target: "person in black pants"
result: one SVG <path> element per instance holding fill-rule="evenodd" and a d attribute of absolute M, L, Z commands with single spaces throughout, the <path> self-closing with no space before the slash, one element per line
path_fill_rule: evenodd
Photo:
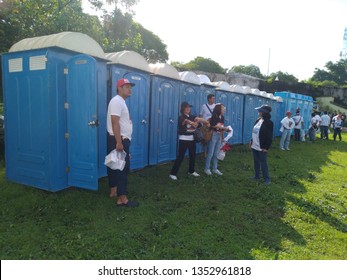
<path fill-rule="evenodd" d="M 178 132 L 179 136 L 178 155 L 172 168 L 169 177 L 173 180 L 177 180 L 177 174 L 184 157 L 188 148 L 189 158 L 189 167 L 188 174 L 196 177 L 200 176 L 195 170 L 196 143 L 194 139 L 194 132 L 198 126 L 202 123 L 209 125 L 208 121 L 201 118 L 195 116 L 191 114 L 191 105 L 187 102 L 183 102 L 181 105 L 180 115 L 178 121 Z"/>

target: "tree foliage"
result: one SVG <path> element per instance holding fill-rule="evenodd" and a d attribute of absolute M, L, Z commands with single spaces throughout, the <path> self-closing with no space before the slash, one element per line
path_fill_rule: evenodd
<path fill-rule="evenodd" d="M 346 59 L 342 59 L 334 63 L 330 61 L 326 63 L 325 68 L 327 69 L 320 69 L 316 68 L 314 74 L 310 80 L 311 81 L 322 82 L 326 81 L 335 82 L 337 86 L 345 86 L 347 83 L 347 61 Z"/>
<path fill-rule="evenodd" d="M 102 21 L 96 16 L 92 16 L 83 12 L 81 1 L 75 0 L 30 0 L 26 1 L 16 0 L 4 0 L 0 2 L 0 52 L 7 52 L 13 44 L 25 38 L 35 37 L 57 33 L 64 31 L 71 31 L 80 32 L 88 35 L 94 39 L 101 45 L 105 52 L 115 52 L 125 50 L 132 50 L 141 54 L 150 62 L 166 62 L 168 58 L 167 48 L 160 38 L 139 24 L 133 21 L 131 7 L 138 3 L 140 0 L 110 0 L 106 1 L 94 0 L 89 0 L 91 6 L 95 9 L 103 12 Z M 105 4 L 114 6 L 113 10 L 108 8 Z"/>
<path fill-rule="evenodd" d="M 259 67 L 256 66 L 252 64 L 247 66 L 242 65 L 234 66 L 228 71 L 230 72 L 234 72 L 243 74 L 247 75 L 261 79 L 264 79 L 264 77 L 261 73 Z"/>
<path fill-rule="evenodd" d="M 193 70 L 208 72 L 212 73 L 223 74 L 225 73 L 225 69 L 224 69 L 216 62 L 209 58 L 204 58 L 199 56 L 185 64 L 180 62 L 172 62 L 171 64 L 175 67 L 181 69 L 179 70 L 191 71 L 195 71 Z"/>
<path fill-rule="evenodd" d="M 67 31 L 74 31 L 88 34 L 96 40 L 100 42 L 102 33 L 101 24 L 97 17 L 83 13 L 80 1 L 62 0 L 33 0 L 29 1 L 11 0 L 4 0 L 0 2 L 0 33 L 1 37 L 0 44 L 0 52 L 6 52 L 15 43 L 25 38 L 40 36 Z"/>
<path fill-rule="evenodd" d="M 296 77 L 291 74 L 289 74 L 286 72 L 279 71 L 277 72 L 271 73 L 267 80 L 268 80 L 268 82 L 278 81 L 290 83 L 297 83 L 299 81 Z"/>

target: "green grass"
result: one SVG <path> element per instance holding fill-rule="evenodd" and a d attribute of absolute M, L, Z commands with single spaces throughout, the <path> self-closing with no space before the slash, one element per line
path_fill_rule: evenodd
<path fill-rule="evenodd" d="M 171 181 L 168 176 L 172 163 L 148 168 L 131 173 L 129 185 L 130 198 L 138 200 L 141 204 L 139 208 L 133 209 L 117 208 L 108 196 L 107 179 L 100 179 L 99 190 L 95 192 L 72 188 L 56 193 L 52 193 L 10 182 L 5 179 L 4 163 L 0 164 L 1 259 L 201 259 L 315 259 L 347 259 L 347 134 L 343 134 L 343 142 L 317 140 L 316 144 L 291 142 L 291 151 L 279 151 L 279 139 L 275 141 L 269 155 L 270 175 L 273 183 L 268 187 L 248 179 L 253 175 L 251 154 L 246 145 L 234 146 L 220 166 L 224 174 L 220 177 L 203 175 L 204 158 L 200 155 L 197 160 L 197 170 L 202 176 L 197 178 L 186 176 L 187 164 L 186 160 L 178 173 L 178 182 Z"/>

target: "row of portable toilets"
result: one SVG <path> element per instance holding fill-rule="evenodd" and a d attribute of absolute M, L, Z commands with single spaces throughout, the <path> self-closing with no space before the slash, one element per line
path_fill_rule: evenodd
<path fill-rule="evenodd" d="M 251 137 L 253 124 L 258 115 L 254 108 L 263 104 L 269 104 L 273 109 L 272 116 L 275 126 L 275 136 L 279 136 L 280 121 L 288 109 L 294 113 L 299 106 L 307 124 L 313 103 L 312 97 L 286 92 L 279 92 L 274 95 L 244 86 L 232 85 L 222 81 L 212 83 L 206 75 L 197 75 L 192 72 L 179 72 L 169 64 L 149 64 L 140 54 L 130 51 L 125 51 L 105 54 L 98 43 L 85 34 L 73 32 L 63 32 L 58 34 L 25 39 L 13 45 L 7 53 L 2 55 L 2 67 L 5 110 L 5 130 L 6 175 L 9 180 L 50 191 L 58 191 L 72 186 L 94 190 L 98 189 L 98 179 L 107 175 L 104 160 L 106 153 L 106 115 L 108 102 L 116 93 L 115 85 L 118 79 L 127 78 L 136 85 L 133 89 L 131 97 L 126 100 L 133 123 L 133 137 L 131 145 L 131 169 L 137 169 L 170 161 L 176 159 L 177 141 L 177 124 L 181 102 L 186 101 L 193 105 L 192 113 L 198 115 L 203 104 L 207 102 L 207 95 L 213 93 L 216 97 L 216 101 L 226 105 L 225 122 L 233 127 L 234 135 L 230 141 L 231 145 L 248 143 Z M 202 152 L 202 147 L 198 146 L 198 152 Z"/>

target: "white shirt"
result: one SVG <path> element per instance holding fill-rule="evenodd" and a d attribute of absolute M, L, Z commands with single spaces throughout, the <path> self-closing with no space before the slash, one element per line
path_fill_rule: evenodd
<path fill-rule="evenodd" d="M 108 107 L 107 116 L 107 130 L 110 135 L 115 135 L 113 134 L 111 118 L 112 115 L 121 117 L 120 118 L 119 122 L 120 126 L 120 132 L 121 136 L 125 137 L 131 140 L 132 132 L 133 128 L 132 121 L 131 121 L 128 109 L 124 99 L 121 96 L 117 95 L 113 97 L 109 103 Z"/>
<path fill-rule="evenodd" d="M 200 112 L 200 115 L 203 119 L 208 120 L 210 117 L 211 119 L 212 114 L 211 111 L 212 113 L 216 104 L 213 104 L 211 105 L 207 103 L 205 104 L 203 104 Z M 207 105 L 210 109 L 210 111 L 207 107 Z"/>
<path fill-rule="evenodd" d="M 302 116 L 298 115 L 295 116 L 291 119 L 293 119 L 295 123 L 294 126 L 295 124 L 294 128 L 297 129 L 301 129 L 302 127 L 302 123 L 304 123 L 304 120 Z"/>
<path fill-rule="evenodd" d="M 262 149 L 260 147 L 259 134 L 261 125 L 262 125 L 264 120 L 262 119 L 260 119 L 255 125 L 253 128 L 252 133 L 252 143 L 251 148 L 258 151 L 262 151 Z"/>
<path fill-rule="evenodd" d="M 327 114 L 323 114 L 321 117 L 321 126 L 329 126 L 330 124 L 331 119 L 330 118 Z"/>
<path fill-rule="evenodd" d="M 281 122 L 281 123 L 285 129 L 293 129 L 294 127 L 295 122 L 293 122 L 295 121 L 291 118 L 286 117 L 282 119 Z"/>
<path fill-rule="evenodd" d="M 320 116 L 317 114 L 317 116 L 316 114 L 314 118 L 317 120 L 317 126 L 319 126 L 320 125 L 322 120 Z"/>

